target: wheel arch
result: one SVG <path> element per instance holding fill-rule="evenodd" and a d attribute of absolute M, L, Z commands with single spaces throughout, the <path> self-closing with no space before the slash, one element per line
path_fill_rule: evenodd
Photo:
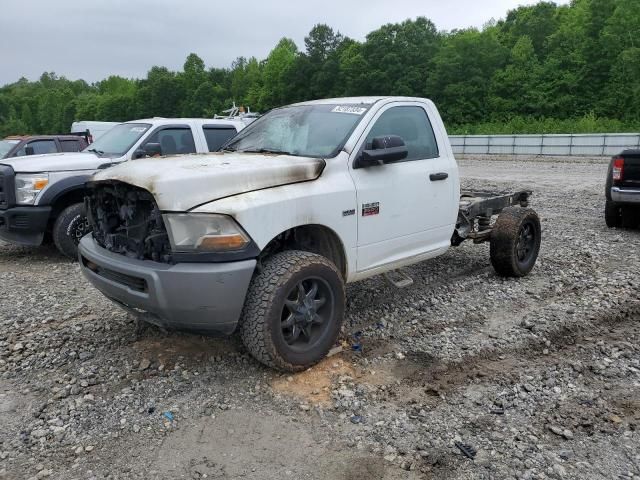
<path fill-rule="evenodd" d="M 321 224 L 302 224 L 283 231 L 272 238 L 262 250 L 260 256 L 261 259 L 286 250 L 300 250 L 318 254 L 323 256 L 332 261 L 346 281 L 348 274 L 348 266 L 346 253 L 344 245 L 338 234 L 331 228 Z"/>
<path fill-rule="evenodd" d="M 50 205 L 52 208 L 50 219 L 51 225 L 61 212 L 70 205 L 83 202 L 86 193 L 85 184 L 90 178 L 90 175 L 80 175 L 63 179 L 55 183 L 44 192 L 38 203 L 42 205 Z"/>

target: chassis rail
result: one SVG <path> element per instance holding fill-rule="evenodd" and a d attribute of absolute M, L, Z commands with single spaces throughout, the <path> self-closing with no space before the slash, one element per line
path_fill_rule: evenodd
<path fill-rule="evenodd" d="M 503 209 L 514 206 L 528 207 L 531 191 L 524 190 L 508 193 L 498 193 L 486 191 L 465 191 L 461 192 L 458 217 L 455 230 L 451 240 L 452 246 L 457 246 L 467 239 L 471 239 L 476 243 L 481 243 L 489 240 L 492 229 L 492 217 L 499 214 Z"/>

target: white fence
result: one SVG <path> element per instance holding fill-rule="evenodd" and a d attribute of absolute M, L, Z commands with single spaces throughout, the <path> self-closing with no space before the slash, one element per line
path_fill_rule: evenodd
<path fill-rule="evenodd" d="M 564 155 L 587 156 L 612 156 L 625 149 L 632 148 L 640 148 L 640 134 L 555 134 L 551 135 L 473 135 L 449 136 L 455 154 L 461 154 L 529 155 Z"/>

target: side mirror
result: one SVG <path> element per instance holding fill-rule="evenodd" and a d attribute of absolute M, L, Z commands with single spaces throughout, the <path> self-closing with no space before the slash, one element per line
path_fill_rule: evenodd
<path fill-rule="evenodd" d="M 355 162 L 354 168 L 366 168 L 372 166 L 377 166 L 389 163 L 400 161 L 404 159 L 408 156 L 408 150 L 403 139 L 400 136 L 394 135 L 375 137 L 372 141 L 371 149 L 364 150 Z"/>
<path fill-rule="evenodd" d="M 135 150 L 133 154 L 133 159 L 138 159 L 138 158 L 159 156 L 162 154 L 161 147 L 160 143 L 147 143 L 142 147 Z"/>
<path fill-rule="evenodd" d="M 30 156 L 35 154 L 34 149 L 32 146 L 26 146 L 25 149 L 25 155 Z"/>

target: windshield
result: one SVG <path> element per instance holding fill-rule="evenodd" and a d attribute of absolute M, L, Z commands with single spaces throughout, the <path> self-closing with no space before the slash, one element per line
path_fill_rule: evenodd
<path fill-rule="evenodd" d="M 369 104 L 346 105 L 332 104 L 328 105 L 309 105 L 286 107 L 274 110 L 257 120 L 231 140 L 223 149 L 242 152 L 268 152 L 288 154 L 296 156 L 330 158 L 336 156 L 343 147 L 349 136 L 370 106 Z"/>
<path fill-rule="evenodd" d="M 0 143 L 0 158 L 4 158 L 15 145 L 19 143 L 19 140 L 1 140 Z"/>
<path fill-rule="evenodd" d="M 100 156 L 119 157 L 127 153 L 130 149 L 151 126 L 148 124 L 127 123 L 115 126 L 84 150 L 86 152 L 93 152 Z"/>

